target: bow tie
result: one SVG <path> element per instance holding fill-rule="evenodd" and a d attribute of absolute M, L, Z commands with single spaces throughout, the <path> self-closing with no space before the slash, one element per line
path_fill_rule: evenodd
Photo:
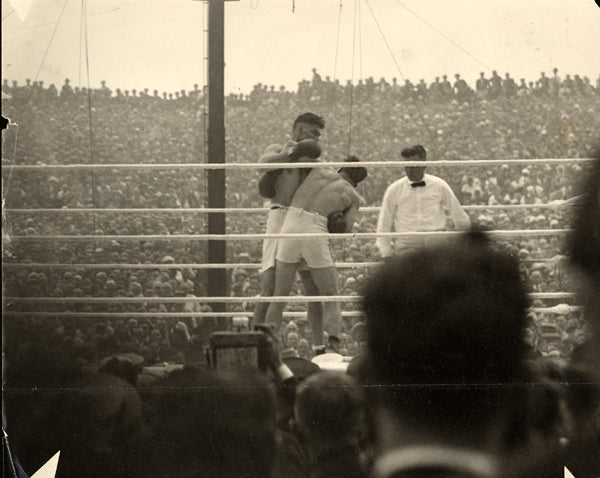
<path fill-rule="evenodd" d="M 413 188 L 422 187 L 426 186 L 426 182 L 423 180 L 418 182 L 412 183 L 411 182 L 411 187 Z"/>

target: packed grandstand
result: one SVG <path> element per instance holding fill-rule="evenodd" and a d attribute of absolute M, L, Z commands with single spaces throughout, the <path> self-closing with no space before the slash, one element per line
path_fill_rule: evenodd
<path fill-rule="evenodd" d="M 8 297 L 189 297 L 187 303 L 5 303 L 6 311 L 56 312 L 55 318 L 31 317 L 5 321 L 5 328 L 21 345 L 41 333 L 54 337 L 60 346 L 73 348 L 84 362 L 93 362 L 117 353 L 133 352 L 144 357 L 145 364 L 181 361 L 194 342 L 204 339 L 215 319 L 146 318 L 61 318 L 59 312 L 211 312 L 211 305 L 195 298 L 206 296 L 206 269 L 111 268 L 109 264 L 201 264 L 207 262 L 206 241 L 104 241 L 101 235 L 205 234 L 208 214 L 185 210 L 207 206 L 205 170 L 113 169 L 10 170 L 11 165 L 193 163 L 206 163 L 205 104 L 202 88 L 162 94 L 155 90 L 112 91 L 104 82 L 99 89 L 73 88 L 68 80 L 58 87 L 28 80 L 24 86 L 4 79 L 3 114 L 13 122 L 3 134 L 2 155 L 4 198 L 4 294 Z M 299 82 L 297 91 L 257 84 L 249 95 L 230 95 L 225 99 L 227 163 L 255 163 L 266 145 L 288 138 L 293 118 L 305 111 L 314 111 L 327 120 L 322 142 L 325 161 L 341 161 L 350 153 L 366 162 L 399 160 L 399 151 L 408 144 L 425 144 L 431 159 L 460 160 L 493 159 L 495 164 L 428 168 L 449 183 L 475 224 L 490 230 L 566 229 L 570 227 L 571 210 L 564 202 L 574 196 L 588 165 L 576 161 L 562 164 L 509 164 L 511 158 L 589 158 L 600 127 L 597 111 L 600 107 L 600 77 L 593 86 L 588 78 L 551 76 L 517 83 L 508 74 L 483 77 L 471 86 L 457 75 L 453 84 L 444 76 L 430 84 L 367 79 L 353 85 L 321 78 L 315 70 L 312 79 Z M 565 234 L 504 237 L 498 242 L 521 260 L 521 271 L 532 292 L 573 292 L 573 279 L 560 260 Z M 538 354 L 565 357 L 585 338 L 586 328 L 578 308 L 565 308 L 564 313 L 532 311 L 528 337 Z M 374 238 L 333 239 L 332 243 L 337 262 L 358 264 L 339 268 L 339 290 L 342 295 L 359 295 L 371 266 L 361 264 L 379 260 Z M 403 174 L 402 168 L 369 168 L 369 176 L 358 189 L 365 201 L 356 232 L 374 232 L 378 213 L 367 208 L 379 206 L 386 187 Z M 266 205 L 257 188 L 258 171 L 227 169 L 226 199 L 228 208 L 260 208 Z M 279 334 L 287 354 L 311 358 L 311 332 L 303 315 L 286 319 Z M 252 298 L 260 292 L 259 270 L 254 267 L 228 269 L 231 296 Z M 363 318 L 358 314 L 346 317 L 339 352 L 354 357 L 365 347 Z M 227 233 L 258 234 L 264 233 L 265 211 L 242 213 L 227 213 Z M 227 263 L 260 264 L 261 237 L 253 241 L 227 241 Z M 61 235 L 99 235 L 95 241 L 11 241 L 12 236 Z M 153 208 L 153 212 L 70 212 L 78 208 Z M 577 305 L 571 298 L 532 301 L 537 309 L 562 303 Z M 229 310 L 251 314 L 255 303 L 228 304 Z M 73 268 L 38 268 L 37 263 L 73 264 Z M 358 304 L 344 303 L 344 311 L 358 310 Z M 303 304 L 290 304 L 288 310 L 303 311 Z M 85 268 L 76 264 L 103 264 L 107 267 Z M 244 328 L 248 322 L 235 318 L 234 325 Z"/>

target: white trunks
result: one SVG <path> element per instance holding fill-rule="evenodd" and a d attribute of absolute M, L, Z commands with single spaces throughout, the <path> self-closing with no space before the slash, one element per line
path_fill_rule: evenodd
<path fill-rule="evenodd" d="M 329 243 L 327 224 L 327 218 L 316 213 L 308 212 L 302 209 L 289 206 L 286 217 L 282 227 L 280 233 L 284 234 L 289 233 L 321 233 L 326 234 L 322 237 L 296 238 L 285 238 L 279 239 L 276 256 L 277 260 L 287 263 L 300 263 L 303 259 L 310 268 L 320 268 L 333 267 L 334 263 Z"/>
<path fill-rule="evenodd" d="M 268 213 L 265 233 L 270 234 L 275 234 L 279 233 L 284 223 L 288 209 L 287 207 L 273 204 Z M 261 272 L 263 272 L 275 266 L 275 262 L 278 240 L 277 238 L 263 239 L 262 261 Z"/>

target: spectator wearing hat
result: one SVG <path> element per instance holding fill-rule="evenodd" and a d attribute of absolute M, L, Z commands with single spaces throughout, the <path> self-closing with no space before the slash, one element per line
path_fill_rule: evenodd
<path fill-rule="evenodd" d="M 298 317 L 295 321 L 296 326 L 297 324 L 297 331 L 300 337 L 302 338 L 306 338 L 307 328 L 309 326 L 309 322 L 307 318 L 303 316 L 300 317 Z"/>
<path fill-rule="evenodd" d="M 472 92 L 471 88 L 468 85 L 465 80 L 460 77 L 460 74 L 455 74 L 455 78 L 456 80 L 454 86 L 455 96 L 458 102 L 462 103 L 470 99 Z"/>
<path fill-rule="evenodd" d="M 498 75 L 496 70 L 494 70 L 491 77 L 489 81 L 488 99 L 496 99 L 500 97 L 502 93 L 502 78 Z"/>
<path fill-rule="evenodd" d="M 488 88 L 489 86 L 489 82 L 485 77 L 485 76 L 484 72 L 481 72 L 479 77 L 476 82 L 476 94 L 477 98 L 481 99 L 486 97 Z"/>
<path fill-rule="evenodd" d="M 502 83 L 503 90 L 504 94 L 508 97 L 512 97 L 516 95 L 518 87 L 517 86 L 513 78 L 510 77 L 509 73 L 505 73 L 505 78 Z"/>
<path fill-rule="evenodd" d="M 557 68 L 553 68 L 553 75 L 551 79 L 550 80 L 550 91 L 548 92 L 554 96 L 558 96 L 559 94 L 562 82 L 560 77 L 558 74 L 558 70 Z"/>
<path fill-rule="evenodd" d="M 446 101 L 450 101 L 453 95 L 453 89 L 451 84 L 449 80 L 448 79 L 447 75 L 444 74 L 442 77 L 441 88 L 442 96 Z"/>
<path fill-rule="evenodd" d="M 470 219 L 464 211 L 449 185 L 443 179 L 425 173 L 426 167 L 405 167 L 406 176 L 395 182 L 387 188 L 383 198 L 377 225 L 377 233 L 398 232 L 425 232 L 442 231 L 447 229 L 446 211 L 447 209 L 456 229 L 465 230 L 470 227 Z M 393 240 L 388 237 L 378 237 L 377 245 L 383 258 L 396 254 L 419 248 L 433 240 L 425 238 L 410 238 L 400 237 Z M 406 161 L 425 161 L 427 154 L 425 148 L 419 145 L 401 150 L 401 155 Z"/>
<path fill-rule="evenodd" d="M 61 98 L 64 98 L 63 97 L 68 101 L 73 95 L 73 90 L 71 86 L 70 85 L 70 81 L 67 77 L 67 79 L 65 79 L 64 83 L 61 89 Z"/>
<path fill-rule="evenodd" d="M 435 77 L 434 82 L 431 83 L 428 90 L 427 97 L 432 101 L 440 101 L 442 97 L 442 86 L 440 82 L 440 77 L 438 76 L 439 77 Z"/>
<path fill-rule="evenodd" d="M 545 74 L 545 72 L 541 72 L 540 77 L 537 82 L 537 88 L 541 95 L 545 95 L 544 96 L 548 94 L 550 90 L 550 80 Z"/>

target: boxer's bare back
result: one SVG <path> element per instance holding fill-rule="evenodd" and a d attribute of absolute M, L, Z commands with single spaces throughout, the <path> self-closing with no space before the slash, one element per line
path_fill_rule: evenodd
<path fill-rule="evenodd" d="M 346 180 L 342 178 L 338 172 L 331 168 L 314 168 L 299 186 L 294 195 L 290 205 L 294 207 L 303 209 L 309 212 L 317 213 L 322 216 L 327 217 L 334 213 L 352 210 L 358 210 L 360 202 L 360 197 L 353 187 Z M 353 224 L 356 219 L 354 215 L 346 216 L 350 220 L 346 230 L 351 230 Z"/>

